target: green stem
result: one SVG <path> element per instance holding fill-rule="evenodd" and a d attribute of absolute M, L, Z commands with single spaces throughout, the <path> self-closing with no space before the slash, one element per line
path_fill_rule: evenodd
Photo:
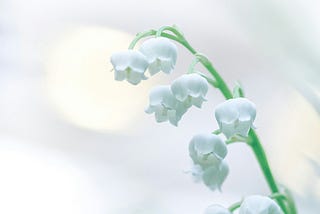
<path fill-rule="evenodd" d="M 133 49 L 134 47 L 140 39 L 150 36 L 161 36 L 175 41 L 179 43 L 189 50 L 192 54 L 196 56 L 202 64 L 210 73 L 215 79 L 214 87 L 220 88 L 219 89 L 226 99 L 232 99 L 233 95 L 231 91 L 228 87 L 223 79 L 216 70 L 213 66 L 210 60 L 205 56 L 197 52 L 188 42 L 184 37 L 175 27 L 166 26 L 161 28 L 157 31 L 155 30 L 151 30 L 138 34 L 134 40 L 130 43 L 129 49 Z M 255 132 L 251 129 L 249 133 L 249 137 L 250 139 L 248 143 L 252 149 L 259 163 L 261 169 L 273 195 L 280 192 L 276 182 L 271 171 L 266 155 L 262 146 Z M 284 203 L 280 198 L 275 198 L 275 199 L 285 214 L 295 214 L 294 212 L 290 212 Z M 162 32 L 166 30 L 171 31 L 174 35 Z M 294 208 L 294 203 L 292 199 L 292 205 Z"/>
<path fill-rule="evenodd" d="M 157 32 L 156 30 L 147 30 L 149 31 L 145 31 L 137 34 L 133 41 L 131 42 L 128 48 L 129 49 L 133 49 L 138 42 L 140 40 L 147 37 L 154 36 L 158 33 Z M 181 41 L 178 38 L 170 34 L 162 32 L 161 35 L 163 37 L 165 37 L 178 42 Z"/>
<path fill-rule="evenodd" d="M 231 213 L 232 212 L 239 208 L 241 205 L 243 201 L 238 201 L 240 202 L 237 202 L 231 205 L 228 209 Z"/>
<path fill-rule="evenodd" d="M 261 169 L 267 182 L 270 189 L 273 194 L 278 193 L 280 192 L 276 182 L 274 178 L 268 162 L 267 159 L 265 152 L 262 146 L 258 137 L 253 129 L 252 128 L 249 132 L 249 136 L 250 140 L 249 139 L 248 145 L 250 145 L 259 163 Z M 275 199 L 281 208 L 287 214 L 287 210 L 285 205 L 283 201 L 279 199 Z"/>
<path fill-rule="evenodd" d="M 199 53 L 197 53 L 196 56 L 204 66 L 211 74 L 215 79 L 217 83 L 217 89 L 218 87 L 226 99 L 230 99 L 234 97 L 233 96 L 230 90 L 226 84 L 225 82 L 220 75 L 213 66 L 212 64 L 207 57 Z"/>

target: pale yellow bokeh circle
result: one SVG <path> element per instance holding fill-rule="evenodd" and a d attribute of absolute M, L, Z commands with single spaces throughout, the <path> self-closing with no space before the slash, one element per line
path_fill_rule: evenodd
<path fill-rule="evenodd" d="M 279 110 L 279 115 L 275 115 L 277 118 L 277 122 L 270 127 L 269 127 L 274 134 L 272 138 L 274 142 L 273 154 L 273 160 L 272 164 L 281 183 L 289 187 L 292 191 L 301 195 L 312 194 L 320 198 L 320 178 L 319 174 L 320 168 L 320 146 L 319 142 L 320 136 L 320 120 L 319 115 L 310 103 L 298 93 L 294 93 L 290 98 L 288 106 L 291 107 Z"/>
<path fill-rule="evenodd" d="M 111 54 L 117 51 L 126 50 L 134 36 L 123 32 L 103 27 L 80 27 L 65 34 L 49 48 L 46 64 L 47 77 L 46 80 L 46 86 L 49 97 L 57 111 L 64 119 L 76 125 L 90 129 L 102 131 L 109 130 L 109 131 L 122 130 L 135 123 L 139 115 L 143 113 L 145 105 L 147 104 L 148 90 L 152 84 L 149 80 L 142 83 L 137 86 L 133 86 L 127 82 L 119 82 L 114 80 L 114 75 L 110 61 Z"/>

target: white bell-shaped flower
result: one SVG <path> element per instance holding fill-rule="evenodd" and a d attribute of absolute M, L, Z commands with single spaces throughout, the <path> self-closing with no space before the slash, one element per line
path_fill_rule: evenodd
<path fill-rule="evenodd" d="M 202 167 L 199 165 L 198 164 L 194 164 L 191 169 L 192 170 L 186 172 L 191 174 L 194 181 L 195 182 L 200 182 L 202 181 L 203 171 Z"/>
<path fill-rule="evenodd" d="M 143 80 L 147 79 L 145 75 L 144 74 L 149 64 L 148 63 L 147 59 L 143 54 L 138 51 L 134 50 L 125 50 L 127 51 L 123 51 L 115 53 L 111 56 L 111 62 L 114 68 L 115 74 L 114 72 L 115 80 L 121 81 L 125 79 L 129 82 L 134 85 L 137 85 L 142 80 Z"/>
<path fill-rule="evenodd" d="M 253 127 L 253 122 L 256 116 L 256 108 L 254 103 L 245 98 L 236 98 L 230 99 L 222 103 L 217 106 L 215 112 L 215 116 L 221 131 L 227 138 L 229 138 L 237 134 L 242 136 L 247 137 L 249 132 L 250 128 Z"/>
<path fill-rule="evenodd" d="M 163 85 L 161 86 L 157 86 L 152 89 L 151 90 L 149 97 L 149 105 L 145 111 L 147 114 L 155 113 L 155 118 L 157 122 L 163 122 L 168 121 L 172 124 L 176 126 L 178 125 L 178 123 L 182 116 L 187 110 L 183 103 L 179 102 L 173 95 L 172 93 L 169 85 Z"/>
<path fill-rule="evenodd" d="M 227 147 L 224 141 L 218 136 L 214 134 L 198 134 L 193 137 L 189 145 L 189 154 L 195 164 L 202 166 L 204 168 L 219 164 L 224 159 L 227 154 Z"/>
<path fill-rule="evenodd" d="M 199 108 L 201 108 L 203 102 L 206 101 L 205 97 L 207 93 L 208 89 L 208 83 L 206 79 L 195 73 L 191 73 L 193 74 L 185 74 L 174 80 L 171 86 L 171 89 L 175 97 L 180 101 L 185 103 L 190 106 L 193 105 Z"/>
<path fill-rule="evenodd" d="M 239 214 L 283 214 L 282 210 L 281 209 L 277 203 L 268 197 L 264 196 L 256 195 L 251 195 L 253 196 L 246 197 L 242 203 L 239 210 Z"/>
<path fill-rule="evenodd" d="M 204 214 L 231 214 L 231 212 L 226 208 L 220 205 L 213 205 L 209 206 L 205 211 Z"/>
<path fill-rule="evenodd" d="M 221 187 L 227 176 L 229 172 L 229 168 L 227 164 L 223 159 L 220 164 L 217 164 L 210 167 L 204 169 L 203 176 L 202 178 L 205 185 L 213 191 L 217 189 L 221 191 Z"/>
<path fill-rule="evenodd" d="M 162 71 L 168 74 L 173 70 L 176 63 L 177 57 L 177 48 L 175 44 L 168 39 L 167 38 L 159 37 L 155 37 L 157 38 L 152 38 L 145 41 L 141 46 L 139 50 L 142 53 L 147 57 L 149 64 L 149 71 L 152 76 L 160 71 Z"/>

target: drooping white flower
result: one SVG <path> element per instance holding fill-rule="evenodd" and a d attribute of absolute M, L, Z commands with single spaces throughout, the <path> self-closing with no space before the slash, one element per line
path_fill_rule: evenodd
<path fill-rule="evenodd" d="M 256 116 L 256 108 L 254 103 L 245 98 L 233 98 L 235 99 L 230 99 L 222 103 L 217 106 L 215 112 L 215 116 L 221 131 L 227 138 L 229 138 L 237 134 L 246 137 L 248 136 L 248 133 L 251 127 L 253 127 L 253 122 Z"/>
<path fill-rule="evenodd" d="M 168 39 L 167 38 L 159 37 L 155 37 L 157 38 L 152 38 L 145 41 L 141 46 L 139 50 L 142 53 L 147 57 L 149 64 L 149 71 L 152 76 L 160 71 L 162 71 L 168 74 L 172 71 L 176 63 L 177 55 L 177 48 L 175 44 Z"/>
<path fill-rule="evenodd" d="M 206 101 L 205 97 L 207 93 L 208 89 L 208 84 L 206 79 L 195 73 L 191 73 L 193 74 L 185 74 L 181 76 L 174 81 L 173 82 L 171 86 L 171 89 L 174 95 L 179 101 L 184 102 L 188 105 L 193 105 L 199 108 L 201 108 L 203 102 Z"/>
<path fill-rule="evenodd" d="M 194 164 L 191 169 L 191 170 L 187 172 L 191 174 L 194 181 L 194 182 L 198 182 L 202 181 L 203 171 L 202 167 L 200 165 L 196 164 Z"/>
<path fill-rule="evenodd" d="M 205 211 L 204 214 L 231 214 L 231 212 L 226 208 L 220 205 L 213 205 L 209 206 Z"/>
<path fill-rule="evenodd" d="M 227 164 L 223 159 L 220 164 L 213 165 L 209 167 L 204 169 L 203 175 L 202 178 L 205 185 L 213 191 L 217 189 L 221 191 L 221 187 L 227 176 L 229 172 L 229 168 Z"/>
<path fill-rule="evenodd" d="M 198 134 L 193 137 L 189 145 L 189 154 L 195 164 L 199 165 L 204 168 L 210 167 L 219 164 L 222 160 L 227 154 L 227 147 L 224 141 L 218 136 L 214 134 Z"/>
<path fill-rule="evenodd" d="M 178 123 L 182 116 L 187 110 L 187 109 L 184 104 L 180 102 L 174 97 L 172 93 L 169 85 L 163 85 L 161 86 L 157 86 L 152 89 L 151 90 L 149 97 L 149 105 L 145 111 L 147 114 L 155 113 L 155 118 L 157 122 L 163 122 L 168 121 L 172 124 L 176 126 L 178 125 Z"/>
<path fill-rule="evenodd" d="M 253 195 L 244 199 L 244 200 L 241 205 L 239 210 L 239 214 L 283 214 L 282 210 L 281 209 L 277 203 L 268 197 L 257 195 Z"/>
<path fill-rule="evenodd" d="M 143 54 L 138 51 L 134 50 L 125 50 L 127 51 L 123 51 L 115 53 L 111 56 L 111 62 L 114 68 L 114 72 L 115 80 L 121 81 L 125 79 L 129 82 L 134 85 L 137 85 L 142 80 L 143 80 L 147 79 L 145 75 L 144 74 L 149 64 L 148 63 L 147 59 Z"/>

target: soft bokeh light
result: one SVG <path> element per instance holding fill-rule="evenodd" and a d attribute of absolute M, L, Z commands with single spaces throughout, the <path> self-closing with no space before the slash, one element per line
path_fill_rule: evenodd
<path fill-rule="evenodd" d="M 257 132 L 266 150 L 274 176 L 291 189 L 297 202 L 300 214 L 318 214 L 320 209 L 319 192 L 320 181 L 319 116 L 320 109 L 319 88 L 319 60 L 320 46 L 318 40 L 320 29 L 318 10 L 319 2 L 309 1 L 264 0 L 260 1 L 244 0 L 217 1 L 203 0 L 178 1 L 166 0 L 121 0 L 58 0 L 54 1 L 36 0 L 3 0 L 0 4 L 0 168 L 0 213 L 16 214 L 20 213 L 121 214 L 163 213 L 168 214 L 190 214 L 201 213 L 209 204 L 220 203 L 227 206 L 250 194 L 269 194 L 270 192 L 252 152 L 244 144 L 231 144 L 226 158 L 230 166 L 230 173 L 222 189 L 222 193 L 209 191 L 204 185 L 193 183 L 191 178 L 182 171 L 189 169 L 188 143 L 194 134 L 209 133 L 218 128 L 214 115 L 214 107 L 224 99 L 216 90 L 210 89 L 202 109 L 192 108 L 182 119 L 178 129 L 167 123 L 157 124 L 153 116 L 144 114 L 144 109 L 148 102 L 148 91 L 154 85 L 161 83 L 168 84 L 175 78 L 187 71 L 193 57 L 179 45 L 177 66 L 171 75 L 158 74 L 136 86 L 114 80 L 109 59 L 112 52 L 126 49 L 136 33 L 149 29 L 174 24 L 178 26 L 195 49 L 211 59 L 215 67 L 231 88 L 239 80 L 243 86 L 247 97 L 257 105 Z M 5 140 L 3 135 L 20 141 Z M 204 70 L 200 64 L 197 69 Z"/>
<path fill-rule="evenodd" d="M 87 175 L 73 163 L 62 155 L 56 152 L 50 151 L 29 146 L 24 142 L 20 142 L 7 138 L 1 138 L 0 151 L 0 169 L 1 173 L 0 180 L 0 213 L 13 214 L 41 214 L 45 213 L 50 214 L 68 214 L 75 213 L 84 214 L 91 210 L 93 214 L 102 210 L 101 196 Z"/>
<path fill-rule="evenodd" d="M 306 102 L 304 98 L 299 93 L 293 93 L 287 101 L 286 107 L 278 109 L 278 115 L 275 115 L 276 121 L 271 128 L 271 132 L 274 133 L 272 137 L 274 141 L 274 167 L 281 180 L 281 182 L 297 193 L 304 195 L 311 193 L 320 197 L 320 179 L 315 170 L 310 163 L 310 159 L 320 163 L 320 144 L 317 142 L 320 137 L 320 120 L 317 111 L 313 108 L 311 104 Z M 287 110 L 291 107 L 290 111 Z"/>
<path fill-rule="evenodd" d="M 118 82 L 114 80 L 111 63 L 109 61 L 111 54 L 118 51 L 127 49 L 128 45 L 134 37 L 130 34 L 104 27 L 80 27 L 69 31 L 60 37 L 59 41 L 53 43 L 52 48 L 49 48 L 48 59 L 46 63 L 47 78 L 45 83 L 50 99 L 63 118 L 72 123 L 79 126 L 100 131 L 109 130 L 120 130 L 132 124 L 143 111 L 145 103 L 148 85 L 150 86 L 150 81 L 145 84 L 135 86 L 122 82 Z"/>

